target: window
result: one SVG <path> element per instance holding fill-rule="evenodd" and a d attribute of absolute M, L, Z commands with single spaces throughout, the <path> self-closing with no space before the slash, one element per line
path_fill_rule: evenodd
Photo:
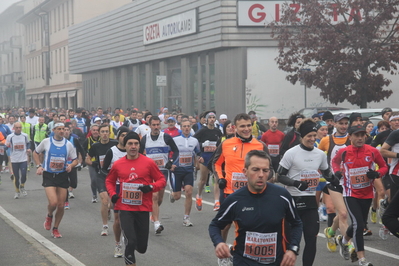
<path fill-rule="evenodd" d="M 69 18 L 69 16 L 70 10 L 69 12 L 70 6 L 69 8 L 70 2 L 71 1 L 67 1 L 66 4 L 66 24 L 68 28 L 69 26 L 69 20 L 70 22 Z"/>
<path fill-rule="evenodd" d="M 61 16 L 60 11 L 61 9 L 59 5 L 57 8 L 58 22 L 58 30 L 61 30 Z"/>
<path fill-rule="evenodd" d="M 66 56 L 66 47 L 63 47 L 63 62 L 64 66 L 63 64 L 64 71 L 65 73 L 67 68 L 66 65 L 66 59 L 67 61 Z"/>
<path fill-rule="evenodd" d="M 61 6 L 62 10 L 61 13 L 62 11 L 62 27 L 64 30 L 65 26 L 65 6 L 64 8 L 65 4 L 64 2 Z"/>
<path fill-rule="evenodd" d="M 55 73 L 58 73 L 58 60 L 57 62 L 58 58 L 58 56 L 57 58 L 58 54 L 56 49 L 54 52 L 54 61 L 55 69 Z"/>

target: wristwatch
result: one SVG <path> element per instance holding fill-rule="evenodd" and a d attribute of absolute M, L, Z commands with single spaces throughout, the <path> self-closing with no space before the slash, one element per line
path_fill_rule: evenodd
<path fill-rule="evenodd" d="M 293 252 L 297 255 L 299 255 L 299 247 L 295 245 L 291 245 L 293 246 L 289 246 L 288 250 L 294 251 Z"/>
<path fill-rule="evenodd" d="M 35 166 L 37 167 L 36 168 L 42 167 L 42 165 L 40 164 Z"/>

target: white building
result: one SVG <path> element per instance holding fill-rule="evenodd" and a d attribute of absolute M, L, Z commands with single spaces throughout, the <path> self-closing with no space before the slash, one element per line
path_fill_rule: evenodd
<path fill-rule="evenodd" d="M 107 12 L 131 2 L 128 0 L 57 0 L 25 0 L 31 3 L 31 9 L 26 9 L 24 15 L 17 21 L 24 25 L 23 46 L 23 53 L 25 64 L 26 100 L 26 105 L 36 107 L 52 107 L 75 108 L 78 106 L 83 106 L 82 93 L 82 80 L 81 75 L 75 74 L 70 74 L 69 67 L 69 39 L 68 28 L 73 25 Z"/>

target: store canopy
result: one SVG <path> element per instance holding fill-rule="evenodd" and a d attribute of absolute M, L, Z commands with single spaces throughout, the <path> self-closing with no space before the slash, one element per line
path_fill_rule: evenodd
<path fill-rule="evenodd" d="M 76 92 L 74 89 L 73 91 L 68 91 L 67 93 L 69 98 L 70 97 L 75 97 L 76 93 Z"/>
<path fill-rule="evenodd" d="M 54 98 L 58 98 L 58 93 L 51 93 L 50 95 L 50 99 Z"/>
<path fill-rule="evenodd" d="M 66 92 L 59 92 L 58 95 L 59 98 L 66 98 Z"/>

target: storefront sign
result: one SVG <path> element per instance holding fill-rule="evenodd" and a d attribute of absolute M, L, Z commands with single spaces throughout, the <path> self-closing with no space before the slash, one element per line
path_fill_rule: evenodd
<path fill-rule="evenodd" d="M 196 9 L 177 15 L 164 19 L 160 21 L 151 23 L 143 26 L 143 41 L 144 45 L 145 45 L 162 41 L 187 35 L 192 34 L 197 32 L 197 10 Z"/>
<path fill-rule="evenodd" d="M 274 21 L 279 21 L 282 16 L 282 11 L 286 3 L 289 3 L 289 7 L 297 14 L 301 9 L 300 3 L 295 3 L 284 1 L 238 1 L 237 10 L 238 26 L 264 26 Z M 332 15 L 330 19 L 332 24 L 340 22 L 345 20 L 338 13 L 336 4 L 332 3 L 329 7 L 332 11 Z M 349 10 L 347 16 L 348 22 L 353 22 L 353 17 L 357 16 L 362 21 L 363 11 L 354 8 Z M 302 19 L 298 14 L 298 22 Z"/>

